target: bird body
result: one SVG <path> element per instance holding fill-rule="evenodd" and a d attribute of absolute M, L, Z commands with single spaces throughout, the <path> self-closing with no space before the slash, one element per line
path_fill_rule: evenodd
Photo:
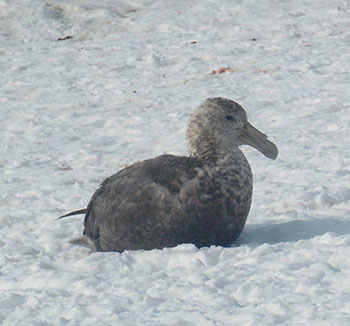
<path fill-rule="evenodd" d="M 207 99 L 207 100 L 194 111 L 188 124 L 187 139 L 191 156 L 162 155 L 155 158 L 135 163 L 107 178 L 95 192 L 85 210 L 76 211 L 86 213 L 84 223 L 84 236 L 71 242 L 84 245 L 98 251 L 117 251 L 171 247 L 184 243 L 192 243 L 199 247 L 214 245 L 229 245 L 242 233 L 250 209 L 252 194 L 252 172 L 247 160 L 239 148 L 243 144 L 248 144 L 258 149 L 271 158 L 277 158 L 277 147 L 267 140 L 266 136 L 253 127 L 247 122 L 246 113 L 240 105 L 230 100 L 219 98 Z"/>

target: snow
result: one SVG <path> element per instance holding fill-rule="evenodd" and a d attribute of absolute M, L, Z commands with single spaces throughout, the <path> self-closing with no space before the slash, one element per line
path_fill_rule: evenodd
<path fill-rule="evenodd" d="M 349 325 L 350 315 L 350 115 L 348 94 L 350 85 L 350 2 L 337 0 L 284 1 L 144 0 L 87 0 L 0 0 L 0 169 L 2 185 L 0 195 L 0 325 L 167 325 L 171 326 L 292 325 Z M 86 249 L 69 244 L 68 240 L 82 235 L 82 217 L 56 221 L 56 217 L 68 211 L 84 208 L 100 182 L 128 164 L 165 153 L 186 154 L 185 131 L 187 120 L 192 110 L 206 98 L 213 96 L 229 97 L 244 106 L 252 123 L 269 136 L 279 147 L 279 157 L 274 163 L 249 147 L 243 148 L 252 166 L 254 177 L 253 204 L 246 227 L 238 241 L 230 248 L 213 247 L 198 249 L 188 243 L 170 249 L 117 253 L 91 253 Z M 68 36 L 73 38 L 57 41 Z"/>

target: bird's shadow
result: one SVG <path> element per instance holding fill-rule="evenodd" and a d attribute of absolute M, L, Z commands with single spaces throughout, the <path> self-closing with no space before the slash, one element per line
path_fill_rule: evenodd
<path fill-rule="evenodd" d="M 341 235 L 350 234 L 350 221 L 340 220 L 329 218 L 324 219 L 302 220 L 296 220 L 275 224 L 247 225 L 238 241 L 237 245 L 255 243 L 259 245 L 264 244 L 274 244 L 284 242 L 294 242 L 301 240 L 311 239 L 329 232 L 335 233 L 337 235 Z"/>

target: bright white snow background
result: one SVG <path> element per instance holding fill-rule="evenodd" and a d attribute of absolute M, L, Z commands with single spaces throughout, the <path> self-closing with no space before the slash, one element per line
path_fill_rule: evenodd
<path fill-rule="evenodd" d="M 153 325 L 190 326 L 272 325 L 350 325 L 350 100 L 350 3 L 343 0 L 250 1 L 230 0 L 136 0 L 132 1 L 100 0 L 0 0 L 0 162 L 1 184 L 0 209 L 0 325 Z M 171 249 L 117 253 L 91 253 L 86 249 L 70 245 L 67 240 L 82 235 L 84 216 L 55 220 L 60 214 L 85 207 L 93 193 L 103 179 L 135 161 L 166 153 L 187 154 L 184 131 L 191 111 L 206 98 L 223 95 L 244 105 L 252 122 L 279 146 L 280 155 L 274 163 L 253 149 L 244 148 L 254 173 L 254 195 L 252 208 L 244 232 L 231 248 L 214 247 L 198 249 L 188 244 Z M 57 41 L 68 36 L 73 38 Z"/>

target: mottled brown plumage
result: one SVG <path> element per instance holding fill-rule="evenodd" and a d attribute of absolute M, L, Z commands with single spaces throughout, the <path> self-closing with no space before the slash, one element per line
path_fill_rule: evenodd
<path fill-rule="evenodd" d="M 230 100 L 221 98 L 212 98 L 207 100 L 194 111 L 189 121 L 187 132 L 187 140 L 191 155 L 190 157 L 165 155 L 133 164 L 105 180 L 93 196 L 87 208 L 84 223 L 84 237 L 71 241 L 74 243 L 86 246 L 98 251 L 117 251 L 171 247 L 184 243 L 192 243 L 199 247 L 214 245 L 227 245 L 233 242 L 243 230 L 250 207 L 252 194 L 252 173 L 248 162 L 238 146 L 247 144 L 256 148 L 269 158 L 275 159 L 277 155 L 277 147 L 266 139 L 268 138 L 248 123 L 245 111 L 240 105 Z M 80 210 L 77 214 L 86 211 Z"/>

